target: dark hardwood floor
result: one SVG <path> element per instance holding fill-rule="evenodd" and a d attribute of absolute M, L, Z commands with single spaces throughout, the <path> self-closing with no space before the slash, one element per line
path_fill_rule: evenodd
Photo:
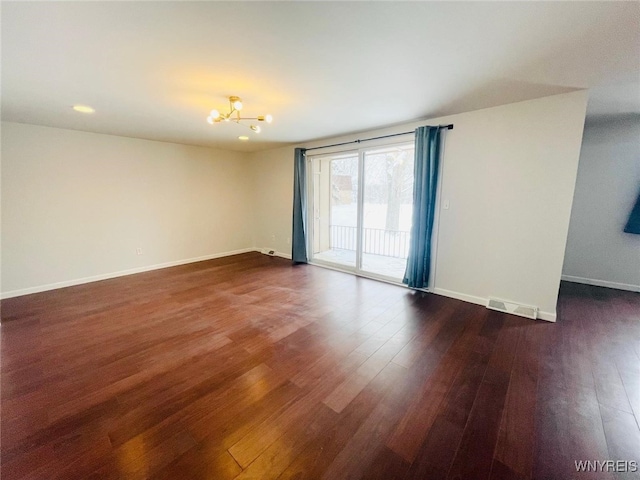
<path fill-rule="evenodd" d="M 1 479 L 276 479 L 579 479 L 640 478 L 638 472 L 576 472 L 575 461 L 594 460 L 640 461 L 640 294 L 569 284 L 562 285 L 558 324 L 517 318 L 466 303 L 311 266 L 291 266 L 287 260 L 255 254 L 245 254 L 2 301 L 1 352 Z"/>

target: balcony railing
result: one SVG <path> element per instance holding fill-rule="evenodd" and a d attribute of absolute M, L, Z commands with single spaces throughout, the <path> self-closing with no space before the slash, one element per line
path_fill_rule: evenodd
<path fill-rule="evenodd" d="M 410 232 L 406 231 L 398 231 L 379 229 L 364 228 L 362 237 L 363 247 L 363 253 L 399 258 L 407 258 L 408 254 L 410 238 Z M 330 248 L 355 251 L 357 243 L 357 227 L 330 225 Z"/>

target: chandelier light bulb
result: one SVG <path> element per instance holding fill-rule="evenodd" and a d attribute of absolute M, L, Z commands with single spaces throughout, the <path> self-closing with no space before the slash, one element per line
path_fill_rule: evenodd
<path fill-rule="evenodd" d="M 250 122 L 264 122 L 271 123 L 273 119 L 271 114 L 249 117 L 244 117 L 240 112 L 243 108 L 243 103 L 241 98 L 237 96 L 229 96 L 229 110 L 221 111 L 214 109 L 210 111 L 210 115 L 206 119 L 207 123 L 212 124 L 223 122 L 233 122 L 249 128 L 256 133 L 261 133 L 261 126 Z"/>

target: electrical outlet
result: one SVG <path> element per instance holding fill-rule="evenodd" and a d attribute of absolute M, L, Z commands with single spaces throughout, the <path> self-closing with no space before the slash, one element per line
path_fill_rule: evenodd
<path fill-rule="evenodd" d="M 444 200 L 443 203 L 443 208 L 444 210 L 448 210 L 450 208 L 450 204 L 449 200 Z"/>
<path fill-rule="evenodd" d="M 143 250 L 142 247 L 137 247 L 136 249 L 136 253 L 137 255 L 141 255 L 143 254 Z"/>

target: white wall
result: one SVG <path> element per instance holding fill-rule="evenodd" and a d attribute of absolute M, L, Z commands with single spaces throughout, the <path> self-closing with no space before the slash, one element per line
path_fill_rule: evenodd
<path fill-rule="evenodd" d="M 14 123 L 2 123 L 2 262 L 1 266 L 3 297 L 106 277 L 125 271 L 139 271 L 170 263 L 179 263 L 189 259 L 208 257 L 252 247 L 251 202 L 250 166 L 246 154 L 204 148 Z M 143 248 L 143 255 L 136 255 L 137 247 Z"/>
<path fill-rule="evenodd" d="M 402 125 L 392 128 L 325 140 L 305 145 L 310 147 L 411 130 L 419 125 L 454 123 L 454 130 L 447 132 L 441 188 L 442 198 L 450 201 L 450 210 L 441 210 L 437 235 L 438 244 L 434 292 L 483 304 L 491 296 L 539 307 L 543 318 L 554 320 L 585 116 L 587 93 L 581 91 Z M 292 193 L 293 147 L 251 154 L 255 179 L 254 211 L 256 222 L 256 247 L 274 247 L 281 252 L 290 253 Z"/>
<path fill-rule="evenodd" d="M 635 291 L 640 291 L 640 235 L 624 233 L 623 230 L 640 188 L 640 117 L 624 117 L 616 119 L 610 119 L 587 125 L 584 133 L 563 272 L 563 278 L 567 280 Z"/>
<path fill-rule="evenodd" d="M 484 300 L 490 296 L 539 307 L 544 318 L 554 320 L 577 169 L 586 108 L 586 92 L 577 92 L 467 113 L 451 119 L 455 126 L 446 145 L 441 198 L 450 200 L 451 208 L 440 212 L 435 288 L 443 293 L 454 292 Z"/>

